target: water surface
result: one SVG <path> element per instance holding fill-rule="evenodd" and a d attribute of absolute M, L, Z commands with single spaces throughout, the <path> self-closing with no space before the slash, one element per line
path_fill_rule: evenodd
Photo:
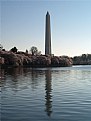
<path fill-rule="evenodd" d="M 0 85 L 1 89 L 0 93 L 1 97 L 1 103 L 0 101 L 1 107 L 1 121 L 91 121 L 91 66 L 72 66 L 74 67 L 46 68 L 20 68 L 10 69 L 12 68 L 6 69 L 2 69 L 0 75 Z"/>

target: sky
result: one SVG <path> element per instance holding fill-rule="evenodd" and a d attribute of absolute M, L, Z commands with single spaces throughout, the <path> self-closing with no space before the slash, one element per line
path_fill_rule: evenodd
<path fill-rule="evenodd" d="M 36 46 L 41 53 L 44 54 L 45 50 L 45 17 L 48 10 L 50 15 L 51 28 L 51 32 L 52 50 L 52 54 L 57 55 L 61 55 L 74 56 L 78 56 L 82 54 L 91 54 L 91 0 L 0 0 L 0 42 L 6 50 L 10 50 L 14 46 L 18 48 L 19 51 L 23 51 L 30 50 L 31 46 Z"/>

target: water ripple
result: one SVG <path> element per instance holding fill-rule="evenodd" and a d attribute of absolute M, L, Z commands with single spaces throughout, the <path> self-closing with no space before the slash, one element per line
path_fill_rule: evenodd
<path fill-rule="evenodd" d="M 0 86 L 1 84 L 1 120 L 4 121 L 91 121 L 91 66 L 74 66 L 76 67 L 58 68 L 45 68 L 41 69 L 39 68 L 35 69 L 27 68 L 19 68 L 14 69 L 2 70 L 2 74 L 1 77 L 5 77 L 1 80 Z"/>

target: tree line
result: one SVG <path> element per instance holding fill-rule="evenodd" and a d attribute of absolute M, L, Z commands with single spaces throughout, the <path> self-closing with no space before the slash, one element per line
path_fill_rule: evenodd
<path fill-rule="evenodd" d="M 29 51 L 29 52 L 32 56 L 35 55 L 41 55 L 41 51 L 39 51 L 37 47 L 33 46 L 32 46 Z M 18 51 L 17 47 L 14 47 L 9 50 L 12 52 L 17 53 Z M 5 50 L 1 44 L 0 45 L 0 50 L 5 51 Z M 28 52 L 27 48 L 25 53 L 29 53 Z"/>
<path fill-rule="evenodd" d="M 89 65 L 90 64 L 91 66 L 91 54 L 83 54 L 80 56 L 75 56 L 72 58 L 73 62 L 73 65 Z M 33 56 L 37 55 L 41 55 L 41 51 L 39 51 L 37 47 L 33 46 L 32 46 L 29 51 L 26 49 L 26 52 L 22 52 L 23 53 L 28 53 L 32 55 Z M 15 53 L 19 53 L 18 49 L 15 47 L 14 47 L 10 49 L 10 51 Z M 0 50 L 5 51 L 5 50 L 1 44 L 0 45 Z M 20 53 L 21 53 L 21 52 L 20 52 Z"/>
<path fill-rule="evenodd" d="M 73 64 L 76 65 L 90 65 L 91 63 L 91 54 L 83 54 L 80 56 L 75 56 L 71 59 L 73 59 Z"/>

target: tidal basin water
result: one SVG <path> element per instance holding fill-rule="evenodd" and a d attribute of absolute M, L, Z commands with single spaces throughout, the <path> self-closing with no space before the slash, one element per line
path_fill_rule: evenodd
<path fill-rule="evenodd" d="M 12 68 L 4 69 L 0 70 L 0 86 L 1 90 L 0 94 L 1 96 L 0 105 L 0 111 L 1 121 L 91 121 L 91 66 L 72 66 L 74 67 L 70 67 L 50 68 L 16 68 L 10 69 Z"/>

